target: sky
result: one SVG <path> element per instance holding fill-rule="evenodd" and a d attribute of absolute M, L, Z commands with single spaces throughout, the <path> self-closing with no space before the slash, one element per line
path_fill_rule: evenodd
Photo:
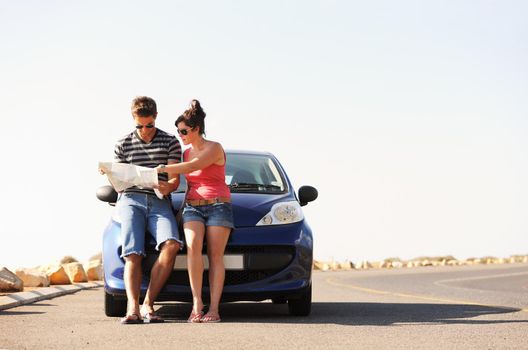
<path fill-rule="evenodd" d="M 193 98 L 199 99 L 206 113 L 206 136 L 229 149 L 243 149 L 273 152 L 283 165 L 296 188 L 310 184 L 318 189 L 320 198 L 302 208 L 314 234 L 314 257 L 319 260 L 375 261 L 390 257 L 409 259 L 426 255 L 452 255 L 458 258 L 528 254 L 528 64 L 528 4 L 524 1 L 311 1 L 14 1 L 0 0 L 0 103 L 3 112 L 1 136 L 3 200 L 0 230 L 0 267 L 32 267 L 71 255 L 82 261 L 101 251 L 103 231 L 114 209 L 95 198 L 95 190 L 108 182 L 97 171 L 98 161 L 111 160 L 115 142 L 135 127 L 129 109 L 131 100 L 138 95 L 152 96 L 158 103 L 157 127 L 175 134 L 174 121 Z"/>

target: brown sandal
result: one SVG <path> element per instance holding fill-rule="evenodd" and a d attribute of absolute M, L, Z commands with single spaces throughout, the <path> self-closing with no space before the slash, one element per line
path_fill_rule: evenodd
<path fill-rule="evenodd" d="M 122 318 L 120 321 L 121 324 L 143 324 L 144 322 L 140 315 L 136 314 L 129 314 Z"/>

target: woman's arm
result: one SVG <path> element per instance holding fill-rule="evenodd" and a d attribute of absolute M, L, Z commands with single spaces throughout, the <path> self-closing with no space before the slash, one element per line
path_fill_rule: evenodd
<path fill-rule="evenodd" d="M 170 164 L 164 167 L 157 167 L 158 174 L 159 173 L 165 172 L 169 174 L 185 174 L 190 173 L 197 170 L 203 169 L 218 161 L 220 159 L 219 156 L 223 157 L 222 147 L 219 143 L 215 142 L 210 142 L 210 144 L 196 157 L 189 161 L 175 164 Z"/>
<path fill-rule="evenodd" d="M 163 195 L 167 195 L 171 193 L 176 190 L 179 186 L 180 182 L 180 175 L 178 174 L 168 174 L 168 178 L 169 178 L 167 182 L 163 181 L 159 181 L 159 185 L 158 189 Z M 169 161 L 168 165 L 173 164 L 180 164 L 177 162 L 173 161 Z"/>

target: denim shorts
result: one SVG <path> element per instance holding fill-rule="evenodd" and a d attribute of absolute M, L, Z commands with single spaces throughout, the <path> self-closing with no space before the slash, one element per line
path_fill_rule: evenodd
<path fill-rule="evenodd" d="M 168 240 L 174 240 L 178 242 L 182 248 L 183 243 L 180 237 L 176 220 L 171 204 L 170 200 L 166 198 L 160 199 L 154 195 L 142 193 L 126 192 L 121 194 L 116 205 L 117 216 L 121 224 L 121 237 L 122 251 L 121 258 L 132 254 L 136 254 L 146 256 L 145 249 L 146 238 L 154 241 L 156 245 L 156 250 L 159 250 L 161 244 Z M 146 235 L 147 229 L 150 236 Z"/>
<path fill-rule="evenodd" d="M 228 227 L 234 230 L 234 223 L 232 207 L 232 203 L 214 203 L 214 204 L 199 206 L 192 206 L 188 204 L 185 205 L 182 214 L 183 222 L 185 223 L 193 221 L 197 221 L 201 222 L 206 226 L 219 226 Z"/>

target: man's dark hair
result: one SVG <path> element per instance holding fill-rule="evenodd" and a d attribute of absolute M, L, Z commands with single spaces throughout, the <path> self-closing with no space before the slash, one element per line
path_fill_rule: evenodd
<path fill-rule="evenodd" d="M 131 110 L 134 117 L 148 117 L 152 116 L 155 118 L 157 115 L 157 109 L 156 102 L 152 98 L 145 96 L 140 96 L 135 98 L 132 102 Z"/>

